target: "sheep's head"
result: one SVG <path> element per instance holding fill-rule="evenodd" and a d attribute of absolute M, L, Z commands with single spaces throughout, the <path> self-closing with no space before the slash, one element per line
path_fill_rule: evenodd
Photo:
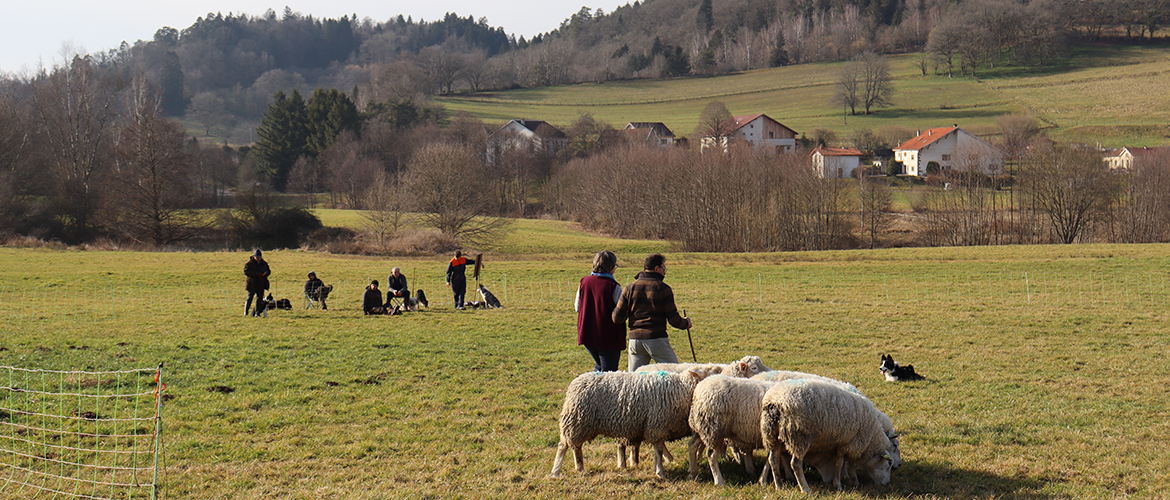
<path fill-rule="evenodd" d="M 739 362 L 746 364 L 750 370 L 752 375 L 773 370 L 763 364 L 761 357 L 749 355 L 742 358 Z"/>
<path fill-rule="evenodd" d="M 680 377 L 693 384 L 696 384 L 709 376 L 719 374 L 721 370 L 717 367 L 706 365 L 701 365 L 690 368 L 684 372 L 680 373 Z"/>
<path fill-rule="evenodd" d="M 893 470 L 897 469 L 901 466 L 902 462 L 900 455 L 900 445 L 897 432 L 891 431 L 886 433 L 887 438 L 889 439 L 890 444 L 886 452 L 891 460 L 891 465 Z"/>
<path fill-rule="evenodd" d="M 882 452 L 871 456 L 863 463 L 858 465 L 858 468 L 866 472 L 877 485 L 885 485 L 889 483 L 894 460 L 886 450 Z"/>

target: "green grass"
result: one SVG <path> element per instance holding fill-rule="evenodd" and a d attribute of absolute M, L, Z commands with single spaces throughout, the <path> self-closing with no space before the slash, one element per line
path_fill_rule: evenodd
<path fill-rule="evenodd" d="M 261 319 L 242 317 L 244 252 L 153 253 L 0 249 L 0 364 L 32 368 L 102 370 L 164 365 L 168 393 L 176 397 L 165 406 L 164 498 L 752 498 L 805 498 L 791 483 L 780 492 L 753 485 L 734 462 L 723 463 L 731 488 L 714 487 L 704 463 L 699 481 L 686 480 L 685 448 L 680 441 L 669 445 L 680 461 L 667 465 L 668 480 L 656 480 L 646 459 L 637 470 L 617 470 L 614 443 L 605 438 L 585 446 L 587 473 L 568 470 L 561 480 L 547 478 L 557 443 L 557 421 L 564 388 L 575 375 L 590 369 L 593 361 L 576 343 L 571 300 L 576 281 L 590 269 L 589 254 L 604 246 L 620 250 L 619 280 L 628 283 L 643 254 L 669 245 L 594 238 L 559 222 L 527 221 L 514 234 L 528 234 L 535 256 L 488 254 L 484 281 L 505 303 L 505 310 L 454 311 L 442 283 L 446 257 L 370 258 L 291 251 L 268 251 L 276 297 L 290 297 L 299 307 Z M 672 254 L 668 281 L 696 324 L 692 333 L 700 361 L 726 361 L 752 352 L 774 368 L 808 371 L 853 382 L 891 416 L 902 436 L 904 464 L 885 488 L 866 483 L 839 498 L 1158 498 L 1170 490 L 1170 459 L 1165 451 L 1170 367 L 1162 358 L 1170 346 L 1166 245 L 1086 245 L 912 249 L 769 254 Z M 359 296 L 367 278 L 384 279 L 395 264 L 432 297 L 431 309 L 399 317 L 362 317 Z M 327 311 L 300 309 L 299 288 L 310 268 L 338 287 Z M 890 353 L 930 378 L 923 383 L 885 384 L 876 370 L 880 353 Z M 680 355 L 687 353 L 686 336 L 675 330 L 672 340 Z M 219 384 L 236 389 L 230 395 L 208 390 Z M 0 485 L 0 497 L 16 493 Z"/>
<path fill-rule="evenodd" d="M 854 129 L 893 126 L 918 129 L 958 124 L 979 134 L 996 133 L 995 119 L 1004 114 L 1031 112 L 1043 120 L 1054 138 L 1084 142 L 1099 142 L 1107 146 L 1164 144 L 1170 132 L 1166 124 L 1170 114 L 1170 96 L 1162 90 L 1170 86 L 1170 47 L 1160 45 L 1112 46 L 1076 45 L 1069 56 L 1042 67 L 1000 67 L 981 70 L 979 78 L 936 75 L 922 76 L 914 65 L 916 54 L 890 56 L 891 70 L 897 92 L 894 106 L 871 115 L 843 117 L 841 110 L 828 105 L 840 63 L 817 63 L 754 71 L 725 76 L 596 83 L 451 96 L 438 99 L 452 111 L 466 111 L 492 124 L 515 118 L 541 119 L 565 127 L 586 112 L 619 128 L 629 121 L 662 121 L 681 137 L 693 133 L 702 109 L 712 100 L 721 100 L 733 114 L 765 113 L 804 134 L 815 128 L 833 129 L 843 141 Z"/>

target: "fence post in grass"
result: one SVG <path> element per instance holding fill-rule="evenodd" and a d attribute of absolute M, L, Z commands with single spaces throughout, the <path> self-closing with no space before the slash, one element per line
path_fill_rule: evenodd
<path fill-rule="evenodd" d="M 503 284 L 505 299 L 506 303 L 509 300 L 508 295 L 508 286 L 507 275 L 505 272 L 503 275 Z"/>
<path fill-rule="evenodd" d="M 758 279 L 759 297 L 759 301 L 762 306 L 763 302 L 763 294 L 762 277 L 762 273 L 758 273 Z"/>
<path fill-rule="evenodd" d="M 1029 279 L 1028 272 L 1025 272 L 1025 280 L 1027 297 L 1027 301 L 1030 305 L 1031 302 L 1030 289 L 1030 284 Z"/>
<path fill-rule="evenodd" d="M 890 299 L 889 295 L 888 286 L 888 276 L 887 274 L 883 274 L 883 281 L 885 289 L 885 293 L 886 297 L 888 303 Z"/>

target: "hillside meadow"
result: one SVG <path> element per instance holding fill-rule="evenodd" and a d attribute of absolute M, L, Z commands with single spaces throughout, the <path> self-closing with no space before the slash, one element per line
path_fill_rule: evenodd
<path fill-rule="evenodd" d="M 248 252 L 156 253 L 0 248 L 0 364 L 27 368 L 101 370 L 163 366 L 171 400 L 164 406 L 163 498 L 238 499 L 303 498 L 804 498 L 793 483 L 776 490 L 759 487 L 731 460 L 722 465 L 731 487 L 715 488 L 704 462 L 698 480 L 687 480 L 683 441 L 668 444 L 679 461 L 667 465 L 667 480 L 654 479 L 647 455 L 636 470 L 617 470 L 615 442 L 603 438 L 585 446 L 586 472 L 548 478 L 558 438 L 557 423 L 564 388 L 576 375 L 592 368 L 592 360 L 576 343 L 571 298 L 594 250 L 620 248 L 618 278 L 628 283 L 647 251 L 670 250 L 668 243 L 614 241 L 535 220 L 525 237 L 487 253 L 482 281 L 504 302 L 505 309 L 454 311 L 442 281 L 447 257 L 380 258 L 333 255 L 294 250 L 267 252 L 276 297 L 289 297 L 296 307 L 261 318 L 244 317 L 242 267 Z M 853 382 L 891 417 L 902 436 L 904 464 L 886 487 L 868 483 L 839 495 L 815 484 L 816 493 L 841 498 L 1160 498 L 1170 489 L 1170 456 L 1164 450 L 1170 427 L 1167 313 L 1170 308 L 1167 245 L 1083 245 L 909 249 L 773 254 L 670 254 L 667 280 L 696 325 L 691 332 L 699 361 L 725 362 L 756 353 L 772 368 L 806 371 Z M 363 317 L 358 300 L 367 279 L 384 279 L 395 264 L 430 295 L 431 308 L 401 317 Z M 309 269 L 337 287 L 327 311 L 304 309 L 299 287 Z M 903 384 L 885 383 L 876 368 L 882 352 L 912 365 L 929 380 Z M 672 341 L 681 358 L 689 358 L 686 333 L 673 330 Z M 0 483 L 0 497 L 14 491 Z"/>
<path fill-rule="evenodd" d="M 436 99 L 453 112 L 465 111 L 491 124 L 518 118 L 537 119 L 566 127 L 584 113 L 619 128 L 632 121 L 664 122 L 678 136 L 691 136 L 708 101 L 721 100 L 734 115 L 764 113 L 805 135 L 815 128 L 832 129 L 843 142 L 858 128 L 877 129 L 884 126 L 921 129 L 958 124 L 980 135 L 999 133 L 994 121 L 1003 114 L 1031 113 L 1042 121 L 1050 136 L 1058 140 L 1097 143 L 1110 147 L 1163 145 L 1170 136 L 1170 95 L 1161 90 L 1170 87 L 1170 47 L 1163 45 L 1074 45 L 1067 56 L 1043 66 L 981 68 L 976 77 L 948 76 L 933 69 L 924 77 L 916 65 L 920 54 L 888 55 L 895 88 L 894 106 L 867 116 L 847 116 L 829 103 L 842 62 L 804 64 L 719 76 L 595 83 L 454 95 Z"/>

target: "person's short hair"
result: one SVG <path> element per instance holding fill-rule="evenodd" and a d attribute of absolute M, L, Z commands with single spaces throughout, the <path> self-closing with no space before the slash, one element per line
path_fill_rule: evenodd
<path fill-rule="evenodd" d="M 400 268 L 398 267 L 393 267 L 392 269 L 392 273 L 396 272 L 400 272 Z"/>
<path fill-rule="evenodd" d="M 372 280 L 371 283 L 372 286 L 377 287 L 378 285 L 379 284 L 377 280 Z"/>
<path fill-rule="evenodd" d="M 455 253 L 455 258 L 458 258 L 462 256 L 462 252 L 457 250 Z"/>
<path fill-rule="evenodd" d="M 656 253 L 647 257 L 644 262 L 644 270 L 652 270 L 660 266 L 664 265 L 666 258 L 660 253 Z"/>
<path fill-rule="evenodd" d="M 597 253 L 593 260 L 593 273 L 608 273 L 613 271 L 616 266 L 617 260 L 616 256 L 613 251 L 605 250 Z"/>

